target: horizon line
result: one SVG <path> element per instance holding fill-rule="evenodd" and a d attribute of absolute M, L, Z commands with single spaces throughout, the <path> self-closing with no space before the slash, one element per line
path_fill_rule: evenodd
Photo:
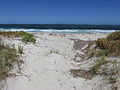
<path fill-rule="evenodd" d="M 52 23 L 54 24 L 48 24 L 50 23 L 46 24 L 48 23 L 44 24 L 34 24 L 30 23 L 32 24 L 26 24 L 28 23 L 22 24 L 23 23 L 20 24 L 15 24 L 17 25 L 120 25 L 120 24 L 56 24 Z M 16 23 L 9 23 L 11 24 L 7 23 L 9 24 L 1 24 L 0 25 L 7 25 L 10 24 L 8 25 L 13 25 Z"/>

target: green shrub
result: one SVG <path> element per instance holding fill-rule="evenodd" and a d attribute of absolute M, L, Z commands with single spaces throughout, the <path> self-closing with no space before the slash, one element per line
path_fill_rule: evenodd
<path fill-rule="evenodd" d="M 31 42 L 34 44 L 36 43 L 36 39 L 32 36 L 28 34 L 29 35 L 23 35 L 22 37 L 22 41 L 26 43 Z"/>
<path fill-rule="evenodd" d="M 22 38 L 22 41 L 26 43 L 31 42 L 34 44 L 36 43 L 36 39 L 35 39 L 33 34 L 21 31 L 20 33 Z"/>

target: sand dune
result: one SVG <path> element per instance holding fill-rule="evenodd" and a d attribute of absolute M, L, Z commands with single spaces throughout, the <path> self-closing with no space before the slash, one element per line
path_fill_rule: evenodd
<path fill-rule="evenodd" d="M 70 74 L 70 69 L 75 68 L 77 68 L 77 64 L 73 59 L 76 54 L 77 53 L 81 54 L 83 52 L 80 50 L 74 50 L 73 46 L 74 44 L 74 40 L 77 39 L 83 40 L 85 41 L 96 40 L 97 38 L 106 37 L 106 34 L 50 34 L 42 33 L 44 34 L 39 33 L 37 34 L 35 34 L 37 41 L 37 43 L 35 44 L 28 44 L 26 45 L 24 44 L 20 41 L 16 39 L 10 39 L 12 40 L 5 39 L 6 43 L 15 44 L 16 46 L 18 45 L 22 45 L 24 49 L 24 53 L 22 57 L 22 60 L 24 60 L 24 65 L 23 63 L 21 72 L 24 74 L 19 76 L 8 78 L 6 82 L 7 82 L 5 86 L 4 85 L 4 90 L 97 90 L 96 88 L 100 89 L 100 81 L 103 82 L 100 77 L 97 77 L 91 80 L 87 80 L 87 81 L 83 78 L 75 78 L 71 75 Z"/>

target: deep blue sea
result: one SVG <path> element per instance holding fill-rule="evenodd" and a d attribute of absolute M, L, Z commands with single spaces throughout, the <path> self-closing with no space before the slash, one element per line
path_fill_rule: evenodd
<path fill-rule="evenodd" d="M 43 32 L 43 33 L 112 33 L 112 32 L 115 32 L 116 30 L 85 29 L 85 30 L 84 29 L 82 30 L 82 29 L 62 29 L 62 30 L 57 30 L 57 29 L 15 29 L 15 28 L 7 28 L 7 29 L 6 28 L 0 28 L 0 31 L 26 31 L 26 32 Z M 119 31 L 117 30 L 117 31 Z"/>

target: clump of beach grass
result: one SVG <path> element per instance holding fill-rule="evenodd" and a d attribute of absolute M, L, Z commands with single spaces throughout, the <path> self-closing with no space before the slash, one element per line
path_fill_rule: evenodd
<path fill-rule="evenodd" d="M 112 60 L 107 60 L 104 58 L 105 59 L 97 60 L 97 61 L 91 68 L 91 73 L 94 75 L 99 75 L 105 77 L 103 78 L 107 78 L 106 79 L 109 83 L 110 85 L 111 83 L 111 89 L 114 90 L 118 90 L 118 85 L 116 84 L 119 80 L 120 74 L 119 75 L 120 71 L 120 62 L 116 61 L 118 60 L 110 61 Z"/>
<path fill-rule="evenodd" d="M 28 42 L 35 44 L 36 43 L 36 39 L 35 39 L 33 34 L 31 33 L 26 32 L 22 31 L 19 32 L 15 31 L 17 32 L 9 31 L 0 31 L 0 35 L 3 35 L 5 37 L 9 37 L 7 38 L 14 37 L 21 37 L 23 42 L 26 43 L 30 43 Z"/>
<path fill-rule="evenodd" d="M 23 51 L 23 47 L 20 45 L 18 45 L 18 53 L 23 54 L 24 52 Z"/>
<path fill-rule="evenodd" d="M 75 77 L 82 77 L 86 79 L 91 79 L 95 77 L 96 76 L 100 76 L 104 77 L 104 78 L 108 83 L 109 84 L 111 85 L 111 89 L 114 90 L 118 90 L 118 85 L 115 84 L 119 81 L 120 73 L 120 62 L 119 62 L 116 60 L 113 61 L 105 58 L 106 57 L 102 57 L 99 59 L 95 60 L 93 64 L 89 69 L 90 70 L 78 69 L 71 69 L 70 71 L 71 75 L 73 75 Z"/>
<path fill-rule="evenodd" d="M 11 76 L 12 74 L 11 69 L 12 71 L 15 65 L 20 66 L 21 62 L 23 62 L 20 58 L 20 53 L 22 53 L 21 49 L 22 51 L 23 49 L 23 48 L 18 50 L 13 46 L 11 46 L 3 43 L 5 42 L 1 41 L 0 42 L 0 81 L 3 80 L 7 79 L 6 78 Z M 20 68 L 19 66 L 18 68 Z"/>
<path fill-rule="evenodd" d="M 99 70 L 101 66 L 106 64 L 110 61 L 108 61 L 103 58 L 96 60 L 95 64 L 91 67 L 90 72 L 91 70 L 92 75 L 96 75 L 100 74 Z"/>

